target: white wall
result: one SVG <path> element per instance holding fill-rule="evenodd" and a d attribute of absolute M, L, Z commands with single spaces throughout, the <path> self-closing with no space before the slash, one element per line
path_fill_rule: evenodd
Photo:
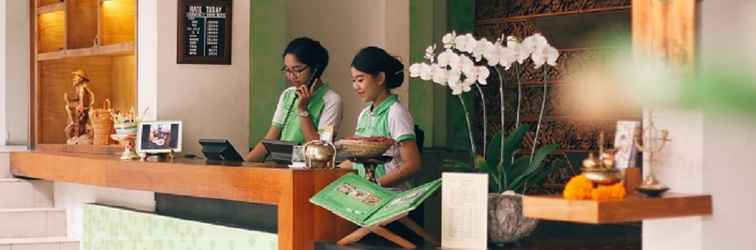
<path fill-rule="evenodd" d="M 706 250 L 731 249 L 753 249 L 756 243 L 752 228 L 756 225 L 756 197 L 753 193 L 756 188 L 756 125 L 753 119 L 724 119 L 716 114 L 708 113 L 684 113 L 667 111 L 659 113 L 657 120 L 658 127 L 671 129 L 672 143 L 668 151 L 663 154 L 665 161 L 660 169 L 662 179 L 669 184 L 674 192 L 708 193 L 713 196 L 713 216 L 675 219 L 646 221 L 643 226 L 643 250 L 665 249 Z M 721 63 L 722 57 L 727 55 L 727 60 L 742 63 L 750 63 L 748 68 L 756 67 L 756 56 L 753 52 L 756 48 L 756 34 L 752 31 L 756 21 L 752 14 L 756 9 L 756 4 L 752 1 L 729 0 L 701 1 L 699 61 L 702 68 Z"/>
<path fill-rule="evenodd" d="M 365 1 L 343 0 L 288 0 L 288 17 L 287 21 L 289 38 L 291 39 L 302 36 L 307 36 L 319 41 L 329 50 L 330 60 L 328 68 L 324 75 L 324 79 L 330 83 L 335 92 L 341 95 L 344 105 L 344 115 L 339 135 L 344 136 L 352 135 L 356 126 L 357 117 L 366 104 L 362 102 L 354 92 L 351 82 L 350 64 L 355 54 L 362 48 L 368 46 L 376 46 L 384 48 L 392 55 L 399 56 L 407 69 L 409 65 L 409 2 L 405 0 L 375 0 Z M 404 85 L 393 92 L 399 95 L 401 102 L 405 105 L 409 105 L 408 92 L 408 81 L 405 77 Z"/>
<path fill-rule="evenodd" d="M 140 109 L 144 110 L 148 105 L 154 112 L 152 116 L 160 120 L 183 120 L 183 151 L 187 153 L 201 154 L 201 148 L 197 141 L 201 138 L 229 138 L 238 150 L 247 151 L 249 129 L 249 113 L 248 109 L 249 97 L 249 19 L 250 1 L 234 1 L 233 12 L 233 20 L 232 65 L 180 65 L 176 63 L 177 43 L 176 33 L 177 23 L 176 0 L 162 0 L 160 1 L 140 1 L 139 16 L 140 39 L 139 44 L 139 67 L 138 92 Z"/>
<path fill-rule="evenodd" d="M 232 65 L 217 66 L 201 65 L 176 65 L 177 0 L 162 0 L 160 1 L 139 1 L 138 12 L 138 103 L 140 112 L 150 107 L 145 119 L 180 120 L 184 121 L 183 142 L 184 152 L 199 154 L 200 148 L 197 142 L 198 138 L 221 137 L 229 138 L 239 150 L 247 147 L 249 124 L 248 102 L 249 94 L 249 1 L 238 0 L 234 2 L 233 24 Z M 155 210 L 154 193 L 150 192 L 104 188 L 57 182 L 54 187 L 56 207 L 68 209 L 68 232 L 71 237 L 80 238 L 82 234 L 82 204 L 94 202 L 149 211 Z"/>
<path fill-rule="evenodd" d="M 756 249 L 756 240 L 753 229 L 756 225 L 756 196 L 753 192 L 756 188 L 756 125 L 753 119 L 720 120 L 713 114 L 706 113 L 704 124 L 704 150 L 706 154 L 704 158 L 703 185 L 704 192 L 712 194 L 714 198 L 714 217 L 703 222 L 703 249 L 709 250 L 720 249 Z M 701 62 L 707 65 L 722 63 L 718 60 L 721 52 L 738 63 L 749 63 L 748 69 L 756 69 L 756 35 L 753 30 L 756 25 L 756 17 L 752 16 L 756 8 L 756 1 L 720 0 L 718 1 L 702 1 L 701 11 L 702 15 Z M 756 87 L 756 82 L 750 83 Z"/>
<path fill-rule="evenodd" d="M 28 145 L 29 123 L 29 77 L 30 73 L 29 54 L 30 49 L 29 34 L 29 6 L 27 1 L 0 0 L 0 145 Z"/>

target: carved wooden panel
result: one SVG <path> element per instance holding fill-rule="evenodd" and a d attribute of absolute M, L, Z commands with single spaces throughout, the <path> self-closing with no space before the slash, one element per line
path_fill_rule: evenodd
<path fill-rule="evenodd" d="M 476 20 L 491 19 L 496 18 L 535 15 L 552 13 L 573 12 L 607 8 L 629 6 L 632 0 L 476 0 Z"/>
<path fill-rule="evenodd" d="M 560 144 L 560 150 L 548 158 L 548 162 L 571 158 L 567 165 L 555 170 L 547 179 L 547 184 L 530 190 L 537 193 L 558 193 L 565 182 L 579 172 L 579 160 L 586 152 L 599 150 L 597 142 L 600 133 L 604 132 L 607 146 L 612 143 L 617 120 L 601 119 L 576 115 L 583 108 L 567 101 L 563 94 L 569 84 L 565 79 L 570 78 L 573 73 L 591 63 L 608 59 L 605 52 L 611 48 L 592 48 L 588 45 L 578 44 L 584 47 L 560 48 L 560 56 L 557 66 L 548 68 L 548 92 L 538 145 L 556 143 Z M 476 17 L 475 36 L 494 41 L 500 38 L 502 34 L 526 37 L 540 31 L 530 16 L 545 16 L 553 14 L 568 13 L 575 14 L 629 7 L 632 0 L 477 0 L 476 5 Z M 521 154 L 529 154 L 533 144 L 535 128 L 543 99 L 544 68 L 535 69 L 530 61 L 518 68 L 514 67 L 507 72 L 500 68 L 504 72 L 505 131 L 513 131 L 515 124 L 518 91 L 516 79 L 519 73 L 522 85 L 521 123 L 532 125 L 532 131 L 527 134 Z M 488 120 L 488 137 L 501 130 L 500 117 L 499 80 L 496 74 L 492 73 L 487 86 L 482 87 L 487 98 L 484 104 L 476 97 L 476 118 L 483 115 L 481 105 L 486 105 Z M 483 128 L 483 124 L 477 123 L 477 131 Z M 480 133 L 477 142 L 483 142 Z M 570 34 L 559 34 L 563 36 Z"/>

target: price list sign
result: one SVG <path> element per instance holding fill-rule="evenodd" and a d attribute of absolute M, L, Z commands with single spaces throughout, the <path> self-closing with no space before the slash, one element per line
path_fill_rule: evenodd
<path fill-rule="evenodd" d="M 232 0 L 179 0 L 178 9 L 178 44 L 177 63 L 182 64 L 231 64 L 231 46 Z"/>

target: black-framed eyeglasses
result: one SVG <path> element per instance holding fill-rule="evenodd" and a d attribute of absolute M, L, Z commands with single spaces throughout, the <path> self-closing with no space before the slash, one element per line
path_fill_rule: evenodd
<path fill-rule="evenodd" d="M 289 75 L 296 77 L 298 77 L 302 75 L 309 67 L 308 65 L 305 65 L 301 67 L 288 68 L 287 66 L 283 66 L 281 69 L 281 71 L 283 74 L 288 76 Z"/>

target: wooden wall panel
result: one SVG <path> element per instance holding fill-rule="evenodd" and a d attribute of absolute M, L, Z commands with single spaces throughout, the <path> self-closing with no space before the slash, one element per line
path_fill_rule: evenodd
<path fill-rule="evenodd" d="M 136 14 L 136 0 L 113 0 L 104 2 L 101 6 L 102 16 L 101 36 L 103 45 L 128 42 L 135 42 Z"/>
<path fill-rule="evenodd" d="M 52 52 L 65 49 L 65 14 L 62 10 L 57 12 L 51 12 L 40 15 L 37 23 L 38 51 L 40 53 Z"/>
<path fill-rule="evenodd" d="M 67 0 L 67 13 L 70 13 L 67 18 L 67 43 L 68 49 L 88 48 L 93 47 L 95 39 L 97 35 L 97 18 L 98 20 L 97 7 L 100 0 Z"/>
<path fill-rule="evenodd" d="M 62 1 L 60 0 L 37 0 L 38 2 L 38 6 L 42 6 L 47 5 L 60 3 Z"/>
<path fill-rule="evenodd" d="M 39 95 L 40 129 L 40 143 L 65 143 L 66 139 L 63 131 L 67 123 L 67 117 L 65 109 L 65 102 L 63 98 L 64 93 L 69 92 L 69 96 L 73 94 L 72 75 L 70 73 L 77 69 L 84 69 L 88 74 L 91 80 L 88 84 L 89 88 L 94 92 L 95 96 L 96 107 L 101 107 L 104 99 L 111 98 L 112 86 L 111 81 L 112 59 L 108 57 L 88 57 L 86 58 L 69 59 L 45 61 L 40 63 Z"/>
<path fill-rule="evenodd" d="M 692 65 L 695 60 L 695 49 L 697 0 L 682 0 L 670 1 L 648 0 L 633 0 L 632 21 L 633 19 L 632 32 L 634 52 L 644 55 L 651 55 L 660 57 L 671 62 L 675 65 Z"/>
<path fill-rule="evenodd" d="M 136 103 L 137 98 L 136 95 L 137 88 L 136 83 L 136 58 L 133 54 L 128 56 L 121 56 L 113 57 L 112 74 L 112 94 L 111 92 L 113 108 L 123 112 L 128 112 L 131 107 L 137 108 Z"/>

